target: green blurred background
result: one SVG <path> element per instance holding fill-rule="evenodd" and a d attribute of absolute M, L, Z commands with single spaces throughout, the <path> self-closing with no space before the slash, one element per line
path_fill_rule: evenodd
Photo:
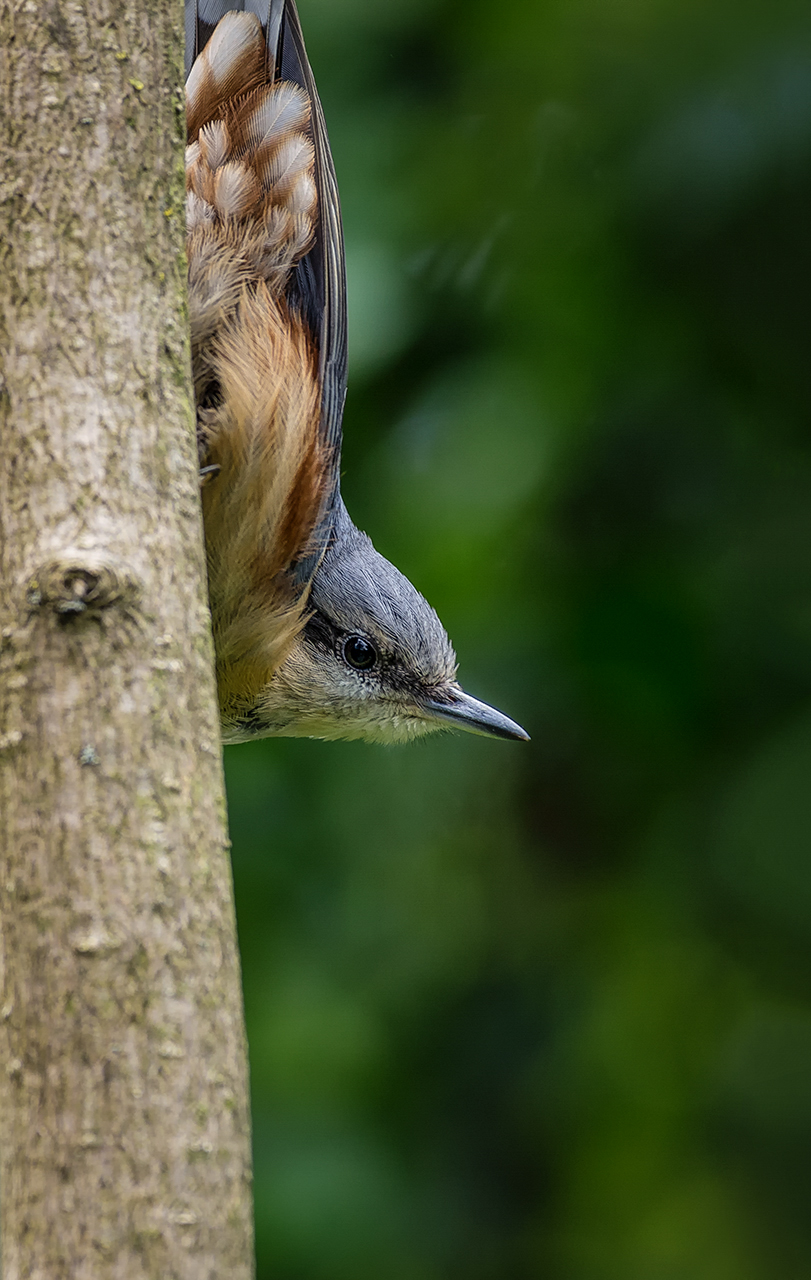
<path fill-rule="evenodd" d="M 517 718 L 533 734 L 530 746 L 448 735 L 403 749 L 281 740 L 228 749 L 226 759 L 252 1067 L 259 1280 L 808 1280 L 811 1270 L 811 490 L 809 339 L 811 224 L 811 14 L 805 3 L 716 0 L 300 0 L 301 18 L 329 123 L 346 218 L 350 309 L 350 387 L 345 425 L 344 492 L 354 518 L 435 604 L 456 643 L 464 686 Z"/>

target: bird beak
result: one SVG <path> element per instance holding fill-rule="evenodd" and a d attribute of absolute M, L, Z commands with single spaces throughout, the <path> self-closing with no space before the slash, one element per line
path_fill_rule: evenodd
<path fill-rule="evenodd" d="M 482 735 L 529 742 L 529 735 L 519 725 L 497 710 L 467 694 L 457 686 L 451 686 L 446 697 L 425 699 L 421 706 L 427 718 L 446 721 L 450 727 Z"/>

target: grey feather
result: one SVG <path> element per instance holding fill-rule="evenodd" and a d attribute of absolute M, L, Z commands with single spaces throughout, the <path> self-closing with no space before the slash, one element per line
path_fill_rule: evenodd
<path fill-rule="evenodd" d="M 338 501 L 331 545 L 314 577 L 310 597 L 311 606 L 342 632 L 368 635 L 382 651 L 397 659 L 398 669 L 426 688 L 443 685 L 455 677 L 456 658 L 448 636 L 436 612 L 400 571 L 376 551 L 368 536 L 354 525 L 343 503 Z"/>

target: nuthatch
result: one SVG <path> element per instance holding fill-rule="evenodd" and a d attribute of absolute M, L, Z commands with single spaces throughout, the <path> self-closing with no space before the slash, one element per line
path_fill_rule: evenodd
<path fill-rule="evenodd" d="M 324 121 L 293 0 L 248 0 L 239 6 L 214 0 L 186 0 L 188 146 L 186 162 L 190 318 L 206 544 L 223 738 L 227 744 L 272 735 L 403 741 L 446 726 L 506 738 L 527 739 L 525 732 L 505 715 L 466 694 L 456 681 L 456 659 L 445 630 L 429 604 L 352 523 L 339 493 L 339 461 L 346 378 L 345 266 L 338 189 Z"/>

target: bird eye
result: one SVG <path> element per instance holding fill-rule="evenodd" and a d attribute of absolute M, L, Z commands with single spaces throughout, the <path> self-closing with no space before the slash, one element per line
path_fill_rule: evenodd
<path fill-rule="evenodd" d="M 369 670 L 375 665 L 378 655 L 374 646 L 362 636 L 355 635 L 347 638 L 343 646 L 343 655 L 350 666 L 359 670 Z"/>

